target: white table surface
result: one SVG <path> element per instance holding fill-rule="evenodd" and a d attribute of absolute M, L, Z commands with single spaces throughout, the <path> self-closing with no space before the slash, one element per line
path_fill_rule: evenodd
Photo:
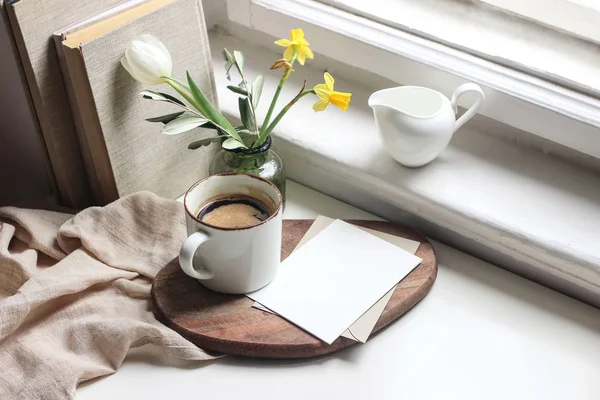
<path fill-rule="evenodd" d="M 117 373 L 82 385 L 77 392 L 78 399 L 259 399 L 263 400 L 300 399 L 469 399 L 600 399 L 600 311 L 441 244 L 433 242 L 439 262 L 439 274 L 431 292 L 411 311 L 367 342 L 328 356 L 309 360 L 262 360 L 228 357 L 208 363 L 184 362 L 167 358 L 160 349 L 148 346 L 132 350 Z M 367 213 L 289 181 L 285 218 L 312 218 L 320 214 L 338 218 L 375 218 Z"/>

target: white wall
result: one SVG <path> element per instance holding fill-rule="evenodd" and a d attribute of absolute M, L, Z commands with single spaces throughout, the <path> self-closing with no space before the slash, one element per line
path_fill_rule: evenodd
<path fill-rule="evenodd" d="M 207 29 L 210 29 L 220 22 L 225 21 L 227 17 L 227 5 L 225 0 L 202 0 Z"/>

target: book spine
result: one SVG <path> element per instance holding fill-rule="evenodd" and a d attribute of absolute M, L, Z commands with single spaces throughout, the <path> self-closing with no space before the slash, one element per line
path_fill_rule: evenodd
<path fill-rule="evenodd" d="M 90 205 L 90 193 L 88 183 L 80 171 L 76 171 L 77 165 L 66 165 L 60 154 L 60 144 L 56 144 L 56 139 L 42 100 L 42 96 L 24 39 L 16 9 L 21 4 L 18 0 L 8 2 L 5 7 L 24 74 L 30 93 L 32 102 L 39 124 L 40 132 L 45 144 L 59 198 L 64 205 L 79 209 Z"/>
<path fill-rule="evenodd" d="M 107 204 L 119 198 L 118 192 L 107 148 L 104 139 L 97 111 L 85 66 L 85 62 L 80 47 L 72 48 L 61 44 L 67 85 L 69 89 L 69 95 L 74 106 L 72 110 L 76 123 L 78 136 L 86 152 L 89 173 L 97 184 L 97 202 L 102 205 Z"/>
<path fill-rule="evenodd" d="M 91 151 L 85 135 L 84 127 L 77 101 L 76 102 L 75 91 L 70 78 L 69 69 L 66 60 L 62 42 L 64 38 L 62 35 L 54 35 L 54 41 L 58 56 L 69 101 L 79 142 L 84 164 L 94 199 L 94 204 L 98 205 L 103 203 L 103 196 L 101 191 L 98 177 L 91 157 Z"/>

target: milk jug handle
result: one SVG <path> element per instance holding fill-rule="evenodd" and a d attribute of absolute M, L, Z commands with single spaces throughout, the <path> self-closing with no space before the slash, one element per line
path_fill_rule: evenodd
<path fill-rule="evenodd" d="M 457 103 L 460 96 L 468 92 L 474 92 L 476 95 L 476 99 L 473 105 L 455 122 L 454 131 L 458 130 L 461 126 L 475 115 L 485 99 L 485 95 L 480 86 L 474 83 L 465 83 L 457 88 L 452 95 L 451 104 L 455 114 L 458 113 Z"/>

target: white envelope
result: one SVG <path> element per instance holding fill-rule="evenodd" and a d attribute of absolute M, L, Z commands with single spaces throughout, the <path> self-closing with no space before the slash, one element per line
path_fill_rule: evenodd
<path fill-rule="evenodd" d="M 330 344 L 365 313 L 421 262 L 420 258 L 341 220 L 336 220 L 282 262 L 277 278 L 266 287 L 247 295 L 251 298 L 317 337 Z"/>

